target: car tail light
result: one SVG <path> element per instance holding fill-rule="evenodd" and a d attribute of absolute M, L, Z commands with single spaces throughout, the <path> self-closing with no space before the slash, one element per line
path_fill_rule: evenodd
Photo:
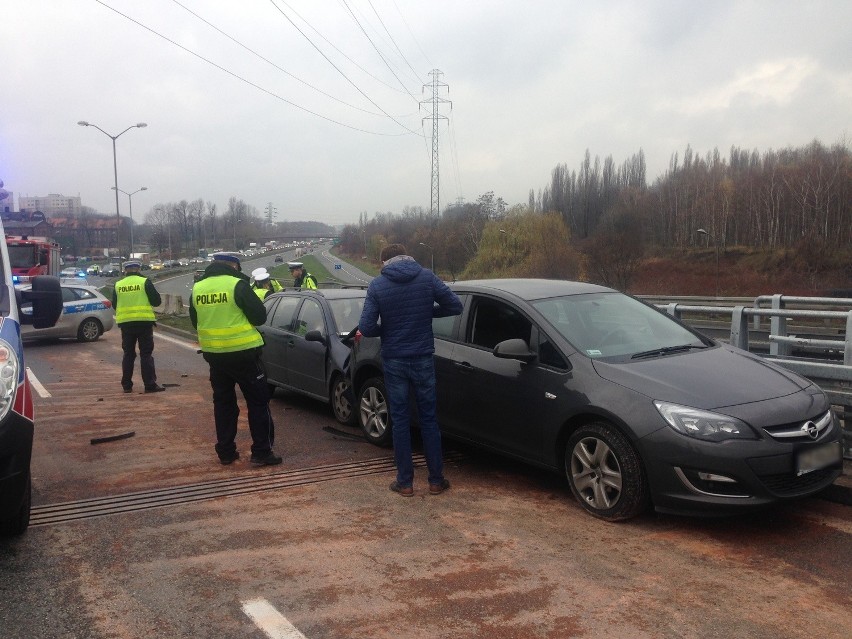
<path fill-rule="evenodd" d="M 109 300 L 104 300 L 103 303 L 105 308 L 109 309 L 112 308 L 112 302 Z"/>

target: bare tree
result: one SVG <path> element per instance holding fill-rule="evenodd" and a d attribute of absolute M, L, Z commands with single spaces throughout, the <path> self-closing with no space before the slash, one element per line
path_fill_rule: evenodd
<path fill-rule="evenodd" d="M 209 224 L 211 242 L 212 246 L 216 244 L 217 230 L 217 205 L 211 201 L 207 201 L 207 209 Z"/>

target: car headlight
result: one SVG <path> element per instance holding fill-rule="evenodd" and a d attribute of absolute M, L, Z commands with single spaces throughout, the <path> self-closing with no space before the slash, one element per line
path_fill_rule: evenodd
<path fill-rule="evenodd" d="M 725 415 L 660 401 L 654 401 L 655 406 L 670 427 L 681 434 L 701 440 L 716 442 L 732 439 L 758 439 L 753 430 L 744 422 L 733 417 Z"/>
<path fill-rule="evenodd" d="M 4 419 L 10 410 L 13 404 L 18 384 L 18 379 L 20 363 L 16 352 L 5 340 L 0 340 L 0 420 Z"/>

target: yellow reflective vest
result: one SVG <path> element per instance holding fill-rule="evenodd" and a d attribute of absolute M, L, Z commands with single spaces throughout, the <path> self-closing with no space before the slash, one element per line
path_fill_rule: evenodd
<path fill-rule="evenodd" d="M 239 279 L 231 276 L 221 275 L 205 278 L 194 284 L 192 291 L 192 303 L 197 315 L 197 328 L 198 340 L 202 350 L 206 352 L 219 353 L 233 352 L 252 349 L 263 345 L 262 336 L 247 319 L 243 311 L 235 302 L 235 289 Z"/>
<path fill-rule="evenodd" d="M 136 274 L 126 276 L 115 283 L 116 303 L 115 321 L 119 324 L 132 321 L 145 321 L 156 322 L 156 317 L 145 290 L 146 278 Z"/>
<path fill-rule="evenodd" d="M 271 292 L 267 289 L 263 288 L 255 288 L 253 289 L 255 293 L 261 300 L 265 300 L 265 297 Z"/>
<path fill-rule="evenodd" d="M 294 279 L 294 286 L 299 287 L 305 289 L 317 289 L 317 282 L 315 277 L 311 274 L 306 271 L 301 279 Z"/>

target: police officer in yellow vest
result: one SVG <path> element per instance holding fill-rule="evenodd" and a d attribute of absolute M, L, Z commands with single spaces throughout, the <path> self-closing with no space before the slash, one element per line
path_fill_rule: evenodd
<path fill-rule="evenodd" d="M 288 268 L 291 274 L 294 278 L 294 282 L 293 286 L 308 289 L 318 289 L 318 283 L 316 277 L 305 270 L 303 262 L 288 262 Z"/>
<path fill-rule="evenodd" d="M 112 302 L 115 313 L 115 320 L 121 329 L 123 354 L 121 384 L 125 393 L 131 393 L 133 385 L 132 379 L 136 354 L 136 345 L 138 341 L 142 381 L 144 385 L 144 393 L 162 392 L 166 389 L 157 383 L 153 354 L 154 346 L 153 329 L 156 319 L 153 309 L 161 304 L 161 297 L 151 281 L 139 273 L 141 264 L 137 261 L 126 261 L 124 265 L 125 276 L 117 281 L 114 286 Z"/>
<path fill-rule="evenodd" d="M 266 308 L 251 287 L 249 278 L 241 272 L 239 253 L 213 253 L 213 262 L 205 269 L 204 276 L 193 285 L 190 303 L 190 317 L 196 330 L 204 359 L 209 363 L 217 441 L 215 449 L 221 463 L 227 466 L 240 458 L 235 442 L 239 412 L 234 384 L 240 387 L 248 407 L 248 420 L 252 441 L 250 462 L 258 466 L 280 464 L 283 459 L 272 450 L 274 439 L 274 425 L 269 409 L 269 393 L 265 371 L 260 360 L 263 338 L 255 327 L 266 322 Z"/>
<path fill-rule="evenodd" d="M 254 292 L 261 300 L 265 300 L 266 296 L 270 293 L 275 291 L 270 274 L 265 267 L 260 267 L 253 270 L 251 274 L 251 278 L 254 282 L 253 287 Z"/>

